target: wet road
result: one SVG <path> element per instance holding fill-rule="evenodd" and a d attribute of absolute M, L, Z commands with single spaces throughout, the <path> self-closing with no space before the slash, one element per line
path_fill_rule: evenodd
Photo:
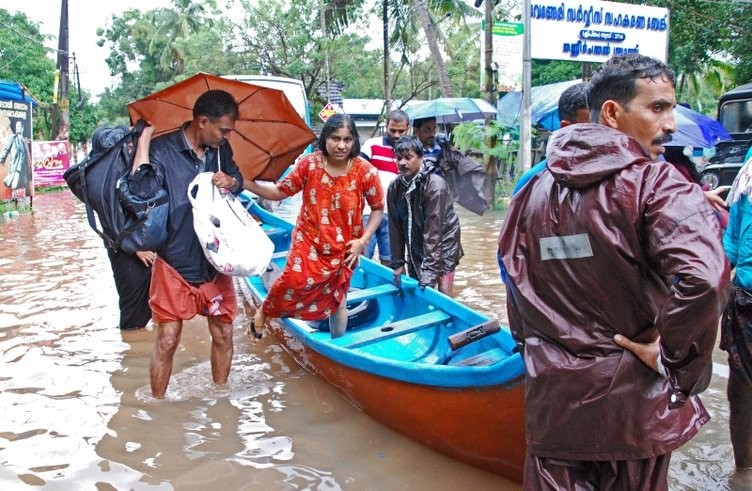
<path fill-rule="evenodd" d="M 444 457 L 378 424 L 340 398 L 320 380 L 304 371 L 267 335 L 258 346 L 250 346 L 244 334 L 247 316 L 243 309 L 235 324 L 236 353 L 228 386 L 219 389 L 210 382 L 209 340 L 203 319 L 190 320 L 185 327 L 166 401 L 153 401 L 148 389 L 148 365 L 155 334 L 151 327 L 137 332 L 118 332 L 116 294 L 104 247 L 87 225 L 82 205 L 67 191 L 36 195 L 34 215 L 0 219 L 0 419 L 0 489 L 28 489 L 29 485 L 49 489 L 279 489 L 520 489 L 502 478 Z M 719 351 L 711 389 L 702 397 L 714 420 L 690 443 L 673 456 L 671 470 L 671 490 L 731 489 L 732 462 L 725 391 L 725 355 Z M 478 217 L 460 211 L 466 255 L 457 273 L 456 290 L 459 299 L 505 322 L 504 298 L 495 261 L 496 237 L 504 215 L 500 213 Z"/>

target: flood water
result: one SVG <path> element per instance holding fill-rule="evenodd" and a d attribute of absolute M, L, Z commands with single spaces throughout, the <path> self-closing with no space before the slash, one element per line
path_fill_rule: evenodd
<path fill-rule="evenodd" d="M 156 332 L 151 327 L 137 332 L 119 332 L 116 294 L 107 257 L 100 239 L 88 228 L 83 207 L 67 190 L 35 195 L 35 213 L 0 220 L 0 489 L 182 489 L 324 489 L 474 489 L 517 490 L 519 486 L 492 474 L 447 458 L 386 428 L 347 403 L 318 378 L 305 372 L 269 335 L 252 347 L 243 332 L 251 312 L 244 303 L 235 325 L 236 350 L 228 386 L 216 389 L 211 382 L 209 359 L 210 342 L 203 317 L 186 323 L 165 402 L 151 399 L 147 369 Z M 743 489 L 738 478 L 730 479 L 733 470 L 725 389 L 727 368 L 724 353 L 716 351 L 713 382 L 703 397 L 713 419 L 699 435 L 672 457 L 671 490 Z M 505 322 L 504 296 L 495 260 L 496 239 L 504 214 L 492 213 L 480 218 L 459 210 L 466 254 L 458 270 L 455 288 L 458 299 Z"/>

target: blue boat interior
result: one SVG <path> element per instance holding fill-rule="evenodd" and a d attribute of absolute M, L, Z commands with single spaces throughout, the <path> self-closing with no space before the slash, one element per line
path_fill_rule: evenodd
<path fill-rule="evenodd" d="M 433 383 L 431 369 L 442 369 L 441 385 L 447 385 L 446 370 L 456 371 L 456 380 L 448 385 L 462 386 L 471 382 L 475 385 L 495 384 L 520 378 L 523 372 L 522 362 L 510 333 L 505 327 L 487 335 L 480 326 L 489 323 L 488 317 L 430 288 L 422 290 L 414 279 L 403 276 L 400 288 L 394 284 L 392 270 L 376 262 L 362 257 L 353 275 L 347 298 L 349 316 L 346 334 L 333 340 L 328 330 L 328 321 L 310 322 L 284 318 L 287 329 L 308 346 L 342 363 L 369 371 L 386 371 L 385 375 L 414 382 Z M 263 229 L 274 243 L 275 252 L 266 273 L 260 276 L 243 278 L 244 285 L 258 299 L 265 298 L 269 288 L 285 266 L 293 228 L 292 224 L 268 212 L 250 200 L 246 204 L 248 211 L 260 220 Z M 462 339 L 465 332 L 468 338 L 464 346 L 454 348 L 449 336 Z M 472 381 L 463 379 L 463 372 L 472 369 Z"/>

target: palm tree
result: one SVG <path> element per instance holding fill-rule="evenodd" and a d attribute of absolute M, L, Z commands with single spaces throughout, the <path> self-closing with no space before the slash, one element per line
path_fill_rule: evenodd
<path fill-rule="evenodd" d="M 425 0 L 412 0 L 411 5 L 424 33 L 437 73 L 440 91 L 443 97 L 453 97 L 453 90 L 438 42 L 436 28 L 435 24 L 430 14 Z M 433 1 L 434 8 L 452 8 L 457 5 L 455 2 L 445 2 Z"/>
<path fill-rule="evenodd" d="M 458 16 L 463 19 L 467 16 L 476 16 L 481 15 L 461 0 L 382 0 L 382 11 L 384 54 L 384 78 L 385 98 L 389 108 L 391 101 L 391 78 L 389 72 L 390 49 L 396 47 L 404 53 L 415 43 L 419 26 L 425 36 L 437 73 L 441 94 L 446 97 L 451 97 L 453 92 L 448 73 L 438 41 L 443 37 L 438 26 L 437 18 L 442 19 L 453 16 Z M 327 20 L 332 19 L 332 22 L 327 24 L 329 28 L 341 29 L 348 25 L 355 12 L 364 5 L 364 0 L 329 0 L 327 8 L 333 12 L 327 15 Z"/>
<path fill-rule="evenodd" d="M 211 24 L 211 20 L 206 18 L 207 7 L 216 8 L 215 0 L 209 0 L 199 3 L 192 0 L 172 0 L 173 8 L 159 8 L 148 12 L 148 18 L 156 28 L 149 44 L 149 52 L 153 54 L 160 50 L 160 65 L 162 69 L 178 74 L 182 73 L 184 68 L 184 56 L 179 47 L 179 43 L 198 31 L 205 25 Z"/>
<path fill-rule="evenodd" d="M 325 11 L 325 21 L 328 32 L 335 34 L 339 34 L 343 32 L 345 28 L 357 19 L 364 4 L 364 0 L 322 0 L 321 4 Z"/>
<path fill-rule="evenodd" d="M 704 112 L 703 102 L 708 102 L 717 101 L 723 93 L 730 89 L 734 85 L 733 78 L 734 80 L 735 67 L 729 63 L 717 60 L 711 60 L 700 72 L 690 73 L 679 73 L 677 79 L 677 95 L 681 100 L 689 102 L 697 111 Z"/>
<path fill-rule="evenodd" d="M 476 17 L 482 15 L 461 0 L 391 0 L 395 22 L 397 29 L 404 31 L 401 35 L 407 37 L 417 35 L 418 24 L 425 37 L 437 75 L 439 86 L 442 96 L 450 97 L 454 94 L 440 47 L 438 42 L 444 37 L 439 25 L 440 20 L 451 18 L 464 21 L 466 17 Z"/>

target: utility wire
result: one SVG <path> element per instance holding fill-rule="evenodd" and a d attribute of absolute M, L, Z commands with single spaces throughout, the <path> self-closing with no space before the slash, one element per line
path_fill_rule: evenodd
<path fill-rule="evenodd" d="M 41 41 L 32 37 L 31 36 L 16 29 L 11 25 L 4 22 L 0 21 L 0 26 L 11 31 L 25 39 L 30 42 L 40 46 L 45 50 L 57 53 L 65 51 L 63 51 L 45 46 L 44 41 Z"/>

